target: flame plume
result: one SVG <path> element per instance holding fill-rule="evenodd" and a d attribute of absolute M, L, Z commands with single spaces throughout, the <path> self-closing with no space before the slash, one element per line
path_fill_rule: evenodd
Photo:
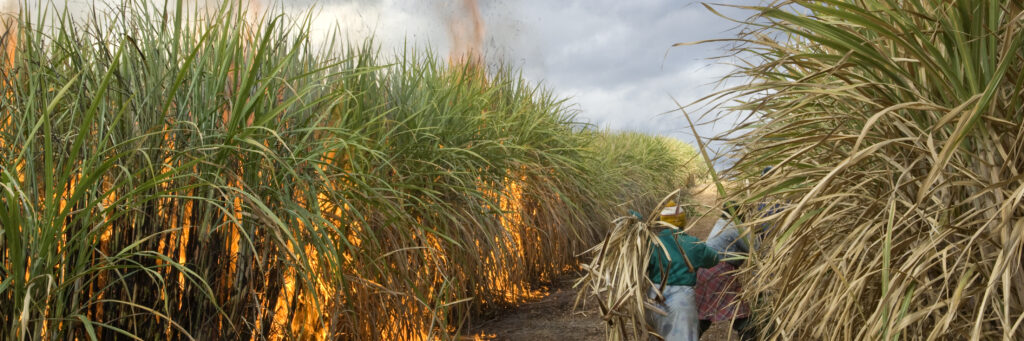
<path fill-rule="evenodd" d="M 449 23 L 449 31 L 453 46 L 452 46 L 449 57 L 450 62 L 454 65 L 460 65 L 467 64 L 473 67 L 483 67 L 483 44 L 485 33 L 485 26 L 476 0 L 462 0 L 462 8 L 458 10 Z"/>
<path fill-rule="evenodd" d="M 18 26 L 17 22 L 20 9 L 18 3 L 13 1 L 6 1 L 0 4 L 0 45 L 3 45 L 5 54 L 7 67 L 12 66 L 17 39 L 17 32 Z"/>

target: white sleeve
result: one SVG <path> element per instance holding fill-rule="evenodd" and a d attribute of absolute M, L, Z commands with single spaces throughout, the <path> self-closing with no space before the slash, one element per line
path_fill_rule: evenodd
<path fill-rule="evenodd" d="M 711 239 L 721 233 L 725 228 L 733 225 L 732 221 L 727 219 L 721 219 L 717 220 L 711 231 L 706 239 L 710 240 Z"/>

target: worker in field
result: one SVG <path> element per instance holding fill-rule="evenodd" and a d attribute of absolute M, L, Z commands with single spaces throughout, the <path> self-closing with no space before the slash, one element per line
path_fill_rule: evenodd
<path fill-rule="evenodd" d="M 742 221 L 742 216 L 737 216 L 736 207 L 727 203 L 723 208 L 723 213 L 714 226 L 705 244 L 716 250 L 723 261 L 708 269 L 700 269 L 697 273 L 697 283 L 695 291 L 700 321 L 700 328 L 701 334 L 709 328 L 712 324 L 721 322 L 730 323 L 732 327 L 739 335 L 741 340 L 753 340 L 755 333 L 749 320 L 750 312 L 749 304 L 738 299 L 742 289 L 739 281 L 735 275 L 735 271 L 744 261 L 743 257 L 749 253 L 750 247 L 747 241 L 737 228 L 735 222 Z"/>
<path fill-rule="evenodd" d="M 751 251 L 757 249 L 761 241 L 772 228 L 771 223 L 762 223 L 754 225 L 742 231 L 735 225 L 746 221 L 746 217 L 739 213 L 739 206 L 727 202 L 723 207 L 721 216 L 708 236 L 706 244 L 717 251 L 724 261 L 709 269 L 700 269 L 697 276 L 696 295 L 700 320 L 701 334 L 714 323 L 723 322 L 730 323 L 732 327 L 739 335 L 741 340 L 756 340 L 756 328 L 750 317 L 751 310 L 748 304 L 739 299 L 742 289 L 739 279 L 735 277 L 735 272 L 743 263 Z M 782 206 L 777 203 L 760 202 L 752 213 L 754 221 L 782 212 Z M 762 177 L 771 172 L 772 167 L 767 167 L 760 172 Z"/>
<path fill-rule="evenodd" d="M 694 341 L 699 340 L 700 329 L 695 291 L 697 269 L 713 267 L 719 260 L 718 252 L 708 247 L 698 239 L 683 232 L 678 228 L 686 222 L 682 207 L 671 202 L 661 211 L 660 222 L 655 224 L 657 239 L 652 246 L 653 250 L 647 268 L 648 277 L 654 285 L 648 296 L 658 302 L 657 309 L 650 309 L 647 314 L 650 325 L 664 340 L 677 341 Z"/>

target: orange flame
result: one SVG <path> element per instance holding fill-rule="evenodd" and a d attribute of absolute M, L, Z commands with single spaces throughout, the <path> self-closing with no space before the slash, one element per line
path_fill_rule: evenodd
<path fill-rule="evenodd" d="M 453 45 L 449 57 L 450 61 L 454 64 L 467 64 L 474 67 L 479 67 L 483 66 L 483 44 L 485 33 L 485 26 L 476 0 L 463 0 L 462 10 L 458 12 L 449 23 L 449 31 Z"/>

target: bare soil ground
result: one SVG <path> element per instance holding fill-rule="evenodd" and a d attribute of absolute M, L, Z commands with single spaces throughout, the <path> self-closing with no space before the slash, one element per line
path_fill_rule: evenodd
<path fill-rule="evenodd" d="M 485 340 L 508 340 L 515 341 L 544 340 L 567 341 L 603 340 L 605 335 L 604 323 L 599 314 L 596 307 L 590 306 L 573 311 L 577 290 L 572 287 L 576 276 L 569 276 L 556 281 L 546 297 L 524 304 L 514 310 L 488 321 L 481 322 L 471 333 Z M 699 220 L 688 232 L 698 238 L 705 239 L 719 216 L 718 210 L 714 207 L 714 211 Z M 697 202 L 703 205 L 713 206 L 717 197 L 714 186 L 700 185 L 693 189 L 692 194 Z M 724 323 L 713 325 L 703 336 L 701 340 L 737 340 L 732 336 L 728 325 Z M 698 217 L 705 214 L 709 209 L 698 209 Z"/>

